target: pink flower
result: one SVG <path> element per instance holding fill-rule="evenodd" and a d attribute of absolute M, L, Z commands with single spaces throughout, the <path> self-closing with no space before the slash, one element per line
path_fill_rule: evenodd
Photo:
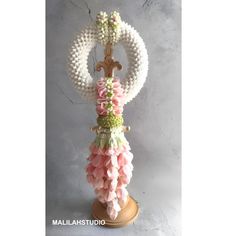
<path fill-rule="evenodd" d="M 118 115 L 122 114 L 123 111 L 123 107 L 117 106 L 114 107 L 114 112 L 117 116 Z"/>
<path fill-rule="evenodd" d="M 125 165 L 125 159 L 123 155 L 121 153 L 118 157 L 118 163 L 119 167 L 121 167 Z"/>
<path fill-rule="evenodd" d="M 112 220 L 115 220 L 116 219 L 118 215 L 118 211 L 117 211 L 111 207 L 108 207 L 107 209 L 107 213 Z"/>
<path fill-rule="evenodd" d="M 101 79 L 97 81 L 97 87 L 96 85 L 97 93 L 97 103 L 96 110 L 98 114 L 99 115 L 106 116 L 109 112 L 106 106 L 109 101 L 112 101 L 112 103 L 113 111 L 112 109 L 113 114 L 118 115 L 122 114 L 123 110 L 124 102 L 124 91 L 122 87 L 121 88 L 120 80 L 117 78 L 113 79 L 112 83 L 110 88 L 107 89 L 106 79 L 102 78 Z M 110 91 L 112 95 L 113 96 L 109 96 Z M 111 88 L 111 92 L 110 90 L 107 90 Z"/>
<path fill-rule="evenodd" d="M 106 94 L 106 90 L 107 91 L 105 87 L 101 88 L 98 88 L 97 90 L 98 94 L 98 98 L 104 98 Z"/>
<path fill-rule="evenodd" d="M 127 185 L 130 181 L 130 178 L 126 177 L 128 176 L 123 175 L 119 177 L 119 181 L 118 184 L 119 186 L 123 185 Z"/>
<path fill-rule="evenodd" d="M 102 168 L 95 168 L 93 172 L 93 175 L 96 179 L 101 178 L 104 176 L 104 169 Z"/>
<path fill-rule="evenodd" d="M 92 175 L 93 172 L 95 168 L 91 163 L 89 163 L 86 168 L 86 172 L 88 175 Z"/>
<path fill-rule="evenodd" d="M 122 188 L 117 189 L 116 194 L 117 192 L 117 197 L 123 200 L 125 200 L 126 199 L 128 195 L 128 190 L 127 192 L 126 188 L 122 187 Z"/>
<path fill-rule="evenodd" d="M 104 166 L 104 156 L 100 155 L 96 155 L 91 161 L 92 165 L 95 167 L 96 167 L 100 168 Z"/>
<path fill-rule="evenodd" d="M 117 200 L 118 199 L 115 199 L 107 203 L 107 213 L 112 220 L 115 220 L 117 218 L 118 214 L 121 209 L 119 204 Z"/>
<path fill-rule="evenodd" d="M 114 191 L 108 191 L 105 199 L 106 199 L 107 202 L 111 201 L 116 198 L 116 192 Z"/>
<path fill-rule="evenodd" d="M 101 178 L 97 179 L 96 179 L 93 184 L 94 188 L 96 189 L 100 189 L 104 187 L 104 180 Z"/>
<path fill-rule="evenodd" d="M 117 179 L 113 179 L 110 183 L 110 187 L 109 190 L 111 191 L 115 191 L 117 187 L 118 181 Z"/>
<path fill-rule="evenodd" d="M 110 180 L 117 178 L 119 174 L 117 168 L 114 167 L 110 167 L 107 171 L 107 173 L 108 179 L 112 179 Z"/>
<path fill-rule="evenodd" d="M 133 154 L 132 153 L 128 151 L 125 151 L 122 153 L 126 161 L 126 164 L 132 161 L 133 157 Z"/>
<path fill-rule="evenodd" d="M 101 104 L 99 104 L 96 106 L 96 110 L 99 115 L 103 115 L 103 116 L 107 115 L 108 111 L 107 112 L 106 106 L 107 102 L 101 102 Z"/>
<path fill-rule="evenodd" d="M 108 148 L 105 152 L 105 154 L 110 156 L 114 154 L 115 154 L 115 150 L 112 148 Z"/>

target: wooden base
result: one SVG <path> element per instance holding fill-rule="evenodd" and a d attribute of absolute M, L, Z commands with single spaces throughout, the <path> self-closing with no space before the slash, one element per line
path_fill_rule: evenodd
<path fill-rule="evenodd" d="M 127 204 L 122 208 L 117 217 L 115 220 L 111 220 L 107 214 L 104 205 L 97 200 L 94 201 L 92 208 L 92 216 L 94 219 L 101 220 L 105 220 L 105 225 L 103 225 L 103 226 L 115 228 L 117 227 L 121 227 L 125 226 L 134 222 L 137 217 L 139 213 L 139 207 L 137 202 L 130 196 L 129 195 L 127 202 Z"/>

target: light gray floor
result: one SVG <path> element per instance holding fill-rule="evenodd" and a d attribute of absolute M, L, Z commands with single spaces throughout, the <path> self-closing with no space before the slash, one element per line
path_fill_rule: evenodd
<path fill-rule="evenodd" d="M 47 0 L 47 139 L 47 236 L 82 235 L 86 236 L 101 235 L 127 235 L 180 236 L 181 164 L 180 150 L 181 140 L 181 45 L 181 11 L 180 0 L 139 0 L 135 1 L 101 0 Z M 94 138 L 94 134 L 88 129 L 96 124 L 96 115 L 94 106 L 83 101 L 73 88 L 66 72 L 66 63 L 69 46 L 74 37 L 81 29 L 92 21 L 100 10 L 110 12 L 115 9 L 120 12 L 122 19 L 132 25 L 140 34 L 145 41 L 149 56 L 149 74 L 144 87 L 140 93 L 133 101 L 126 105 L 124 115 L 126 124 L 131 126 L 131 132 L 126 135 L 134 154 L 134 168 L 133 177 L 128 187 L 128 191 L 139 203 L 141 210 L 140 215 L 134 224 L 124 228 L 114 229 L 92 226 L 51 226 L 51 219 L 89 219 L 91 205 L 94 198 L 93 190 L 87 183 L 84 169 L 89 145 Z M 98 78 L 99 74 L 93 70 L 93 66 L 102 58 L 102 49 L 98 46 L 91 54 L 89 61 L 90 71 L 93 76 Z M 127 62 L 123 49 L 119 46 L 115 52 L 115 58 L 125 66 L 123 72 L 117 72 L 120 77 L 124 76 Z"/>

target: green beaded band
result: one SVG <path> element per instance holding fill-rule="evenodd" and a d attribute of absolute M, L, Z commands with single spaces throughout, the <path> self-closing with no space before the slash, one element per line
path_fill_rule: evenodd
<path fill-rule="evenodd" d="M 118 127 L 122 125 L 124 121 L 122 116 L 117 116 L 112 113 L 110 113 L 106 116 L 98 116 L 97 121 L 98 125 L 102 127 L 103 128 L 113 128 Z"/>

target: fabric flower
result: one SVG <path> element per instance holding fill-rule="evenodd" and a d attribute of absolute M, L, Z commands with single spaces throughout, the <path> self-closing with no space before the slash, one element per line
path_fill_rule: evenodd
<path fill-rule="evenodd" d="M 124 102 L 125 102 L 124 96 L 124 92 L 121 86 L 120 81 L 118 78 L 101 78 L 101 79 L 97 81 L 96 85 L 97 93 L 97 101 L 96 110 L 98 115 L 102 116 L 106 116 L 110 112 L 116 115 L 121 115 L 123 111 Z"/>

